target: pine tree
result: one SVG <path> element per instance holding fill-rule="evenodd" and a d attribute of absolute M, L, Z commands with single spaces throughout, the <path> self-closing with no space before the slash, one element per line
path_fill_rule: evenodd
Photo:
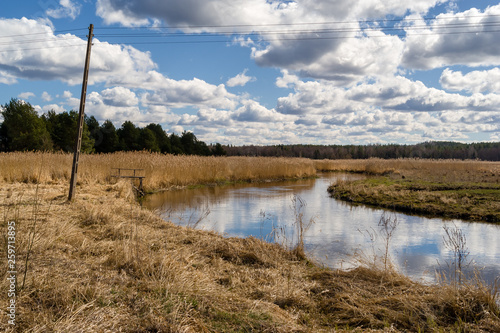
<path fill-rule="evenodd" d="M 53 146 L 51 138 L 44 121 L 30 104 L 16 99 L 11 99 L 10 103 L 3 105 L 1 113 L 4 120 L 0 127 L 0 133 L 2 145 L 6 151 L 42 150 L 51 150 Z"/>

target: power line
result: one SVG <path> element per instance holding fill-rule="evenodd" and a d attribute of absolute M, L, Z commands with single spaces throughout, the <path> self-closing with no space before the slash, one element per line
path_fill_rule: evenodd
<path fill-rule="evenodd" d="M 40 43 L 59 42 L 68 41 L 81 40 L 82 36 L 76 36 L 63 39 L 59 39 L 55 36 L 49 39 L 30 39 L 15 41 L 8 41 L 0 42 L 0 45 L 10 45 L 23 44 Z"/>
<path fill-rule="evenodd" d="M 24 34 L 10 35 L 5 35 L 7 36 L 0 35 L 0 38 L 4 38 L 23 37 L 28 36 L 43 35 L 52 34 L 69 32 L 86 30 L 86 28 L 76 28 L 76 29 L 56 30 L 52 31 L 40 32 L 36 32 Z"/>
<path fill-rule="evenodd" d="M 499 33 L 500 29 L 496 30 L 468 31 L 436 32 L 428 33 L 414 33 L 408 34 L 408 30 L 407 32 L 396 34 L 372 35 L 366 34 L 366 31 L 357 31 L 365 33 L 363 35 L 347 36 L 315 36 L 293 37 L 265 38 L 259 40 L 259 42 L 288 41 L 328 40 L 365 38 L 388 38 L 397 37 L 420 36 L 445 35 L 471 34 L 486 33 Z M 189 40 L 179 41 L 172 40 L 164 41 L 126 42 L 127 45 L 147 45 L 170 44 L 205 44 L 220 43 L 237 42 L 234 38 L 236 35 L 232 35 L 227 37 L 233 37 L 233 40 L 227 39 L 211 40 L 207 39 L 203 40 Z M 43 47 L 23 48 L 4 50 L 0 50 L 0 53 L 34 50 L 49 49 L 61 48 L 78 47 L 85 46 L 82 44 L 74 44 L 72 45 L 48 46 Z M 204 35 L 187 35 L 186 37 L 204 37 Z M 63 42 L 68 40 L 50 40 L 56 42 Z M 252 35 L 251 33 L 246 35 L 237 35 L 239 37 Z M 220 35 L 215 35 L 215 34 L 210 37 L 220 37 Z M 133 37 L 131 36 L 115 36 L 118 37 Z M 24 42 L 16 42 L 21 45 Z M 6 44 L 16 44 L 16 43 L 4 43 Z M 42 40 L 37 41 L 42 43 Z M 98 48 L 99 44 L 96 45 Z M 96 36 L 101 36 L 97 34 Z"/>
<path fill-rule="evenodd" d="M 221 28 L 251 27 L 256 28 L 286 26 L 293 27 L 297 26 L 314 25 L 349 24 L 353 23 L 360 24 L 390 22 L 406 22 L 428 20 L 439 20 L 454 19 L 454 17 L 433 17 L 418 19 L 399 19 L 343 22 L 339 21 L 323 22 L 309 22 L 264 24 L 252 25 L 248 24 L 234 25 L 193 26 L 185 27 L 178 26 L 160 27 L 142 27 L 138 29 L 154 29 L 154 31 L 143 33 L 130 32 L 126 33 L 95 33 L 96 37 L 107 39 L 112 38 L 163 38 L 168 39 L 163 41 L 128 41 L 124 44 L 136 45 L 171 44 L 194 44 L 225 43 L 229 42 L 230 38 L 255 36 L 260 37 L 259 42 L 285 41 L 350 39 L 357 38 L 383 38 L 431 35 L 471 34 L 488 33 L 496 33 L 500 32 L 496 27 L 500 27 L 500 21 L 496 21 L 461 23 L 436 23 L 432 25 L 418 25 L 400 26 L 346 27 L 328 28 L 324 27 L 303 29 L 270 29 L 238 31 L 217 31 L 197 33 L 171 32 L 172 29 Z M 4 36 L 0 36 L 0 38 L 10 38 L 15 40 L 0 41 L 0 45 L 7 45 L 45 43 L 49 42 L 56 43 L 80 39 L 84 37 L 77 35 L 60 39 L 55 35 L 48 38 L 26 39 L 20 39 L 20 37 L 30 37 L 53 33 L 61 33 L 85 30 L 87 28 L 76 28 L 78 29 L 56 30 L 49 32 L 45 32 Z M 67 45 L 23 48 L 6 50 L 0 50 L 0 53 L 19 51 L 80 46 L 84 44 Z M 102 27 L 95 30 L 130 30 L 132 28 L 120 27 Z M 485 18 L 500 17 L 500 15 L 474 15 L 466 18 L 480 17 Z M 187 38 L 198 38 L 194 40 L 170 40 L 178 37 Z M 385 34 L 377 35 L 370 34 L 377 31 Z M 226 39 L 210 39 L 215 37 L 219 38 L 226 36 Z M 456 31 L 460 29 L 474 29 L 465 31 Z M 429 32 L 417 33 L 428 29 Z M 341 35 L 352 33 L 356 35 Z M 160 31 L 166 29 L 171 31 Z"/>
<path fill-rule="evenodd" d="M 83 44 L 75 44 L 73 45 L 67 45 L 53 46 L 49 46 L 30 48 L 24 48 L 5 50 L 0 50 L 0 53 L 15 52 L 19 51 L 36 50 L 51 49 L 60 48 L 79 47 L 86 46 Z"/>
<path fill-rule="evenodd" d="M 338 29 L 317 29 L 297 30 L 275 31 L 248 31 L 228 34 L 220 32 L 218 33 L 189 34 L 176 32 L 177 33 L 158 33 L 138 34 L 134 33 L 122 34 L 98 34 L 99 37 L 110 38 L 153 38 L 176 37 L 219 37 L 222 35 L 240 35 L 251 36 L 274 35 L 316 34 L 326 34 L 341 33 L 375 31 L 389 32 L 392 31 L 401 32 L 407 34 L 412 31 L 429 29 L 429 26 L 413 26 L 409 28 L 401 28 L 391 27 L 379 29 L 340 28 Z M 500 26 L 500 22 L 489 22 L 486 24 L 480 24 L 476 23 L 468 24 L 450 24 L 433 26 L 433 32 L 425 34 L 450 34 L 451 32 L 441 32 L 434 30 L 438 28 L 442 30 L 447 29 L 473 28 L 494 27 Z M 54 36 L 49 39 L 30 39 L 0 42 L 0 45 L 7 45 L 43 42 L 55 42 L 80 39 L 83 36 L 76 36 L 61 40 Z M 283 40 L 321 39 L 321 37 L 290 37 L 288 38 L 280 38 Z M 481 30 L 477 31 L 463 31 L 455 33 L 469 33 L 496 32 L 496 30 Z M 355 38 L 352 36 L 343 36 L 333 37 L 326 38 Z M 397 36 L 403 36 L 400 34 L 393 34 L 386 37 Z M 268 40 L 280 40 L 278 39 L 265 39 Z M 76 31 L 81 29 L 72 29 Z M 371 36 L 374 37 L 382 37 L 380 36 Z M 196 43 L 200 41 L 193 41 Z"/>
<path fill-rule="evenodd" d="M 103 30 L 110 30 L 115 29 L 119 30 L 128 29 L 126 30 L 135 29 L 172 29 L 176 30 L 185 29 L 201 29 L 205 28 L 209 29 L 216 28 L 228 28 L 251 27 L 281 26 L 290 26 L 313 25 L 347 24 L 371 23 L 372 24 L 390 22 L 408 22 L 425 21 L 452 20 L 457 18 L 455 17 L 440 17 L 434 16 L 432 17 L 427 17 L 411 19 L 406 18 L 392 19 L 367 20 L 347 21 L 335 21 L 313 22 L 278 23 L 256 24 L 243 24 L 221 25 L 180 25 L 160 26 L 156 27 L 152 26 L 148 27 L 144 26 L 138 27 L 96 27 L 96 29 Z M 487 14 L 483 15 L 470 15 L 465 18 L 485 18 L 500 17 L 500 14 Z"/>
<path fill-rule="evenodd" d="M 391 22 L 410 22 L 429 21 L 452 20 L 457 18 L 455 17 L 440 17 L 435 16 L 431 17 L 427 17 L 411 19 L 406 18 L 390 19 L 368 20 L 346 21 L 303 22 L 287 23 L 248 24 L 216 25 L 177 25 L 153 27 L 96 27 L 97 30 L 126 30 L 139 29 L 158 30 L 162 29 L 179 30 L 197 29 L 230 28 L 242 28 L 240 27 L 254 28 L 288 26 L 311 26 L 339 24 L 377 24 Z M 25 33 L 27 34 L 6 35 L 4 36 L 0 35 L 0 38 L 6 38 L 53 34 L 59 34 L 68 32 L 81 31 L 87 30 L 87 28 L 73 28 L 75 29 L 54 30 L 52 31 Z M 488 14 L 483 15 L 470 15 L 464 18 L 489 18 L 500 17 L 500 15 Z M 491 24 L 499 24 L 500 22 L 486 22 L 482 23 L 458 23 L 461 25 L 478 25 L 485 26 Z M 232 32 L 230 31 L 211 32 L 217 34 L 227 34 Z M 258 31 L 252 30 L 249 32 L 240 32 L 234 31 L 234 33 L 247 34 L 251 32 L 260 32 Z M 414 28 L 414 26 L 406 26 L 406 28 Z M 455 24 L 449 24 L 449 23 L 444 26 L 450 26 Z M 424 25 L 423 27 L 436 27 Z M 401 27 L 400 29 L 405 29 L 405 27 Z"/>
<path fill-rule="evenodd" d="M 405 37 L 405 35 L 402 34 L 398 35 L 383 35 L 349 36 L 341 36 L 319 37 L 315 36 L 305 37 L 281 38 L 270 38 L 259 40 L 259 42 L 286 41 L 296 41 L 319 40 L 353 39 L 362 38 L 360 37 L 371 38 L 382 38 L 401 37 Z M 168 44 L 205 44 L 218 43 L 239 42 L 236 40 L 231 41 L 227 39 L 223 40 L 202 40 L 180 41 L 159 41 L 137 42 L 127 42 L 127 45 L 145 45 Z M 427 33 L 411 34 L 411 36 L 421 36 L 444 35 L 471 34 L 476 34 L 479 32 L 472 31 L 467 32 L 453 32 L 431 33 Z M 493 30 L 483 31 L 480 33 L 500 33 L 500 29 L 498 30 Z"/>
<path fill-rule="evenodd" d="M 197 33 L 164 32 L 157 33 L 153 32 L 149 33 L 133 33 L 121 34 L 117 33 L 111 34 L 99 34 L 100 37 L 115 38 L 121 37 L 136 38 L 149 38 L 178 37 L 219 37 L 222 35 L 243 35 L 247 36 L 254 35 L 282 35 L 305 34 L 318 34 L 339 33 L 373 31 L 378 31 L 387 32 L 392 31 L 411 32 L 415 30 L 428 30 L 430 26 L 415 26 L 408 28 L 403 27 L 401 28 L 393 27 L 373 29 L 375 28 L 367 28 L 363 29 L 359 28 L 320 29 L 294 30 L 278 30 L 274 31 L 270 30 L 266 31 L 248 31 L 229 33 L 225 32 Z M 500 22 L 493 22 L 486 24 L 454 24 L 435 26 L 432 27 L 436 34 L 437 27 L 441 30 L 447 29 L 474 28 L 495 27 L 500 26 Z M 473 31 L 475 32 L 482 32 L 481 31 Z"/>
<path fill-rule="evenodd" d="M 442 23 L 430 25 L 391 26 L 383 27 L 378 26 L 374 27 L 353 27 L 296 29 L 276 30 L 216 31 L 196 33 L 182 32 L 158 31 L 154 31 L 147 33 L 137 33 L 133 32 L 125 33 L 98 33 L 98 37 L 107 38 L 174 38 L 178 37 L 189 38 L 197 37 L 204 40 L 178 41 L 169 40 L 158 42 L 133 42 L 127 41 L 127 44 L 189 44 L 212 43 L 220 43 L 227 42 L 227 40 L 212 40 L 207 38 L 226 36 L 262 36 L 271 35 L 283 37 L 269 38 L 262 38 L 260 42 L 266 42 L 284 40 L 342 39 L 359 38 L 359 32 L 365 37 L 371 37 L 376 38 L 397 36 L 401 37 L 423 35 L 434 35 L 492 33 L 499 31 L 491 28 L 500 27 L 500 20 L 480 23 L 476 22 L 466 23 Z M 313 23 L 275 24 L 224 26 L 204 26 L 207 27 L 241 27 L 288 26 L 292 26 L 311 24 L 330 24 L 334 22 L 318 22 L 320 23 Z M 324 36 L 330 34 L 341 34 L 343 33 L 357 33 L 357 36 Z M 371 36 L 367 33 L 381 30 L 386 35 L 380 36 Z M 472 17 L 500 17 L 500 15 L 477 15 Z M 428 32 L 419 34 L 414 31 L 431 30 Z M 405 19 L 395 19 L 389 21 L 397 22 L 401 22 Z M 459 29 L 475 29 L 466 31 L 456 31 Z M 107 27 L 102 30 L 110 30 L 115 28 Z M 165 29 L 172 30 L 174 27 L 165 27 Z M 380 22 L 383 20 L 378 20 L 370 22 Z M 345 22 L 335 22 L 344 24 Z M 186 29 L 192 29 L 192 26 Z"/>

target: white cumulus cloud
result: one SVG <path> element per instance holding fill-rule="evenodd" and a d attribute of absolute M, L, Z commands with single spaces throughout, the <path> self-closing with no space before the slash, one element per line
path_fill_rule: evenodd
<path fill-rule="evenodd" d="M 49 25 L 43 22 L 23 18 L 21 19 L 0 19 L 0 29 L 7 37 L 1 40 L 6 43 L 12 43 L 8 52 L 0 52 L 0 74 L 11 83 L 15 83 L 18 79 L 41 80 L 59 80 L 72 85 L 81 84 L 81 80 L 84 64 L 86 41 L 74 35 L 68 34 L 55 35 Z M 101 82 L 118 82 L 127 80 L 131 75 L 136 77 L 140 74 L 156 68 L 156 64 L 152 61 L 149 53 L 140 51 L 130 46 L 124 46 L 112 44 L 94 39 L 94 45 L 92 50 L 90 66 L 89 84 Z M 32 47 L 28 48 L 14 35 L 27 35 L 35 34 L 45 34 L 43 44 L 32 43 Z"/>
<path fill-rule="evenodd" d="M 135 93 L 129 89 L 122 87 L 113 87 L 115 88 L 106 89 L 101 92 L 102 100 L 104 104 L 110 106 L 127 107 L 136 106 L 139 101 Z"/>
<path fill-rule="evenodd" d="M 61 0 L 59 1 L 60 7 L 48 9 L 46 12 L 47 16 L 58 19 L 61 18 L 68 17 L 74 20 L 79 14 L 80 13 L 81 5 L 79 4 L 74 3 L 70 0 Z"/>
<path fill-rule="evenodd" d="M 42 109 L 44 113 L 50 111 L 54 111 L 57 113 L 61 113 L 67 111 L 64 107 L 58 104 L 50 104 L 42 106 Z"/>
<path fill-rule="evenodd" d="M 490 70 L 480 71 L 472 71 L 464 75 L 461 71 L 454 71 L 448 68 L 443 71 L 440 78 L 440 82 L 443 88 L 452 91 L 464 91 L 472 93 L 482 93 L 486 92 L 496 93 L 500 93 L 500 68 L 497 67 Z"/>
<path fill-rule="evenodd" d="M 52 96 L 47 92 L 45 90 L 42 94 L 41 99 L 47 102 L 48 102 L 52 100 Z"/>
<path fill-rule="evenodd" d="M 19 99 L 26 100 L 32 97 L 35 97 L 35 94 L 32 92 L 23 92 L 18 95 L 18 97 Z"/>
<path fill-rule="evenodd" d="M 241 86 L 245 86 L 247 83 L 256 81 L 256 77 L 247 76 L 246 74 L 248 70 L 249 69 L 245 69 L 243 72 L 229 79 L 226 84 L 230 87 Z"/>
<path fill-rule="evenodd" d="M 474 8 L 463 12 L 439 14 L 429 25 L 423 19 L 414 21 L 413 25 L 423 26 L 427 28 L 408 32 L 402 63 L 405 67 L 415 69 L 430 69 L 454 65 L 481 66 L 491 66 L 500 65 L 500 60 L 498 56 L 500 52 L 500 43 L 498 43 L 498 34 L 491 32 L 492 28 L 497 22 L 497 18 L 500 13 L 500 4 L 486 8 L 483 12 Z"/>

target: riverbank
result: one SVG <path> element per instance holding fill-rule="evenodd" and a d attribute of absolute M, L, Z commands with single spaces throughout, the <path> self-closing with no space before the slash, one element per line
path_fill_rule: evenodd
<path fill-rule="evenodd" d="M 242 331 L 301 332 L 361 331 L 365 332 L 432 331 L 498 331 L 500 327 L 500 312 L 489 287 L 471 284 L 456 288 L 450 285 L 422 285 L 383 267 L 362 267 L 348 271 L 327 269 L 275 244 L 270 244 L 254 238 L 225 238 L 215 233 L 180 227 L 165 221 L 137 204 L 130 182 L 121 181 L 115 184 L 83 184 L 78 186 L 76 201 L 67 203 L 67 183 L 49 184 L 4 183 L 0 190 L 0 202 L 4 211 L 1 223 L 5 235 L 9 225 L 15 225 L 15 244 L 17 284 L 14 328 L 5 320 L 0 320 L 0 330 L 8 332 L 78 331 L 83 332 L 109 331 L 140 332 L 236 332 Z M 6 317 L 9 285 L 4 267 L 0 284 L 2 316 Z M 6 258 L 7 237 L 1 237 L 1 256 Z"/>
<path fill-rule="evenodd" d="M 474 221 L 493 222 L 500 223 L 500 163 L 472 161 L 440 161 L 406 160 L 386 161 L 368 161 L 364 170 L 357 165 L 344 171 L 367 173 L 370 177 L 362 180 L 339 182 L 329 187 L 329 191 L 332 197 L 349 202 L 391 209 L 401 212 Z"/>
<path fill-rule="evenodd" d="M 496 292 L 488 286 L 470 282 L 459 285 L 423 285 L 384 267 L 384 263 L 371 264 L 347 271 L 328 269 L 314 263 L 299 252 L 253 238 L 226 238 L 216 233 L 181 227 L 165 221 L 138 204 L 130 182 L 123 180 L 116 182 L 109 177 L 111 167 L 132 167 L 146 169 L 145 187 L 149 189 L 211 183 L 210 179 L 254 180 L 258 179 L 303 177 L 318 170 L 341 168 L 346 161 L 314 161 L 302 159 L 256 158 L 202 158 L 141 153 L 82 155 L 75 201 L 68 203 L 67 197 L 71 157 L 67 154 L 17 153 L 0 155 L 0 203 L 2 207 L 0 256 L 15 255 L 15 267 L 4 266 L 1 272 L 0 291 L 1 316 L 0 330 L 8 332 L 48 332 L 53 331 L 82 332 L 110 331 L 135 332 L 324 332 L 341 331 L 386 332 L 411 331 L 478 331 L 495 332 L 500 329 L 500 311 L 495 300 Z M 7 315 L 13 315 L 15 325 L 10 325 Z M 16 281 L 8 280 L 13 275 Z"/>

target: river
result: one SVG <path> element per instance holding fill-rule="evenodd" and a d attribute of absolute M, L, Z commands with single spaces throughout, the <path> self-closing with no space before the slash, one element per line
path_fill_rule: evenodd
<path fill-rule="evenodd" d="M 168 191 L 150 195 L 144 200 L 143 205 L 158 212 L 165 219 L 181 225 L 216 231 L 228 236 L 243 237 L 252 236 L 289 245 L 297 240 L 294 223 L 300 215 L 304 225 L 310 225 L 304 235 L 306 253 L 318 263 L 334 268 L 350 268 L 362 261 L 373 262 L 373 257 L 385 258 L 387 234 L 379 224 L 382 217 L 396 224 L 388 243 L 387 257 L 400 272 L 422 282 L 436 282 L 436 272 L 442 272 L 453 278 L 455 252 L 446 243 L 447 238 L 445 228 L 461 232 L 465 237 L 465 256 L 463 273 L 470 275 L 473 270 L 479 271 L 484 281 L 491 283 L 500 277 L 500 225 L 422 217 L 385 211 L 364 206 L 356 206 L 331 198 L 327 192 L 328 186 L 340 179 L 356 179 L 364 176 L 349 174 L 327 173 L 319 174 L 319 178 L 291 181 L 242 184 Z"/>

